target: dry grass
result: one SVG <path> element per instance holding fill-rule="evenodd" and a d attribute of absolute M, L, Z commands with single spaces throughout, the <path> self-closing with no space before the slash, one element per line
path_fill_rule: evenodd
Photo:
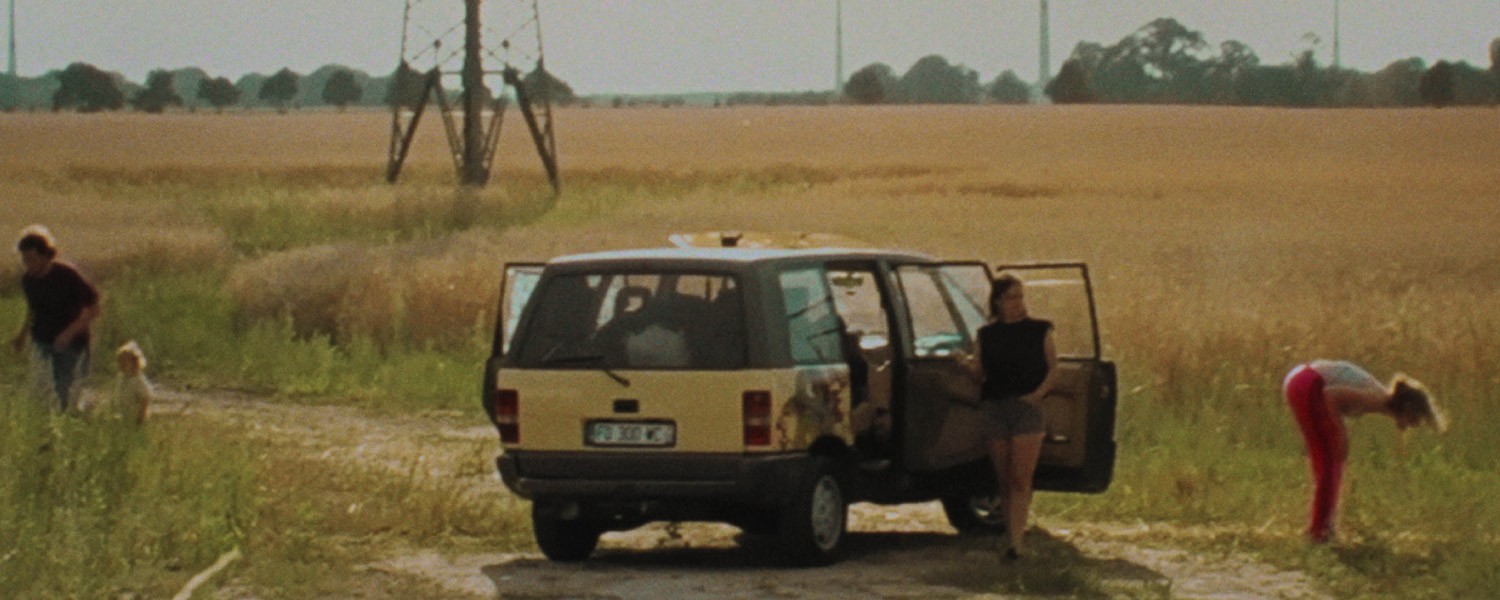
<path fill-rule="evenodd" d="M 1484 424 L 1500 381 L 1500 121 L 1493 110 L 1293 110 L 1241 108 L 988 106 L 565 110 L 557 116 L 565 195 L 540 201 L 541 169 L 515 119 L 502 139 L 494 186 L 476 194 L 455 195 L 439 126 L 426 125 L 401 186 L 382 183 L 389 120 L 383 113 L 279 115 L 5 115 L 1 136 L 0 191 L 0 233 L 40 221 L 53 227 L 67 257 L 99 272 L 106 288 L 126 273 L 224 272 L 224 295 L 198 289 L 193 311 L 227 300 L 243 322 L 289 317 L 299 332 L 459 353 L 463 361 L 406 352 L 400 366 L 320 348 L 319 390 L 436 389 L 457 369 L 472 376 L 483 354 L 503 261 L 544 259 L 563 253 L 662 244 L 674 232 L 731 229 L 827 231 L 948 257 L 991 260 L 1082 259 L 1094 268 L 1108 354 L 1121 365 L 1121 460 L 1116 486 L 1103 499 L 1047 498 L 1037 508 L 1058 516 L 1247 525 L 1287 543 L 1269 546 L 1272 556 L 1294 547 L 1305 501 L 1299 442 L 1277 397 L 1281 375 L 1295 362 L 1322 356 L 1358 360 L 1382 376 L 1402 369 L 1433 387 L 1455 421 L 1446 439 L 1422 435 L 1400 448 L 1389 424 L 1367 420 L 1353 427 L 1353 480 L 1343 531 L 1357 551 L 1290 558 L 1361 593 L 1457 589 L 1493 574 L 1492 545 L 1467 533 L 1500 528 L 1500 512 L 1484 501 L 1500 489 L 1494 434 Z M 1406 564 L 1427 564 L 1442 581 L 1377 575 Z M 137 284 L 144 302 L 170 298 L 175 291 Z M 0 268 L 0 294 L 14 294 L 15 265 Z M 244 342 L 227 331 L 204 334 L 232 350 Z M 114 314 L 167 315 L 166 309 L 125 306 Z M 343 377 L 383 383 L 332 384 L 323 380 L 347 369 Z M 286 342 L 272 338 L 249 345 L 270 354 Z"/>

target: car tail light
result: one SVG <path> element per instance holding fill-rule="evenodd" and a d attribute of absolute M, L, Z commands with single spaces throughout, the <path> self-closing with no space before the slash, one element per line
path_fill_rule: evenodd
<path fill-rule="evenodd" d="M 519 396 L 517 391 L 512 389 L 498 389 L 493 392 L 494 421 L 499 430 L 502 443 L 510 444 L 519 443 Z"/>
<path fill-rule="evenodd" d="M 767 391 L 744 391 L 742 397 L 742 409 L 744 445 L 749 446 L 769 446 L 771 442 L 772 421 L 771 416 L 771 394 Z"/>

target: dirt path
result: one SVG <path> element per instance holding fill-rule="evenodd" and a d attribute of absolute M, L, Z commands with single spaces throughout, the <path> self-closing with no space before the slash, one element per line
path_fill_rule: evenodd
<path fill-rule="evenodd" d="M 593 559 L 580 564 L 553 564 L 536 553 L 446 555 L 427 548 L 372 558 L 364 569 L 431 582 L 455 597 L 494 598 L 671 598 L 690 599 L 761 598 L 999 598 L 996 588 L 1014 595 L 1076 595 L 1193 598 L 1324 598 L 1303 574 L 1279 570 L 1244 555 L 1194 553 L 1172 547 L 1161 526 L 1042 522 L 1030 535 L 1034 556 L 1013 564 L 1003 561 L 993 540 L 956 536 L 935 503 L 894 507 L 861 504 L 852 507 L 847 559 L 834 567 L 791 570 L 775 566 L 774 546 L 729 526 L 706 524 L 655 524 L 630 532 L 605 534 Z M 385 466 L 395 474 L 407 473 L 416 462 L 430 474 L 460 481 L 473 493 L 500 498 L 508 494 L 492 472 L 492 459 L 498 448 L 492 429 L 463 412 L 437 412 L 407 417 L 372 417 L 350 407 L 277 404 L 239 395 L 163 392 L 154 410 L 165 413 L 184 413 L 236 423 L 252 438 L 299 447 L 309 456 L 333 462 Z"/>

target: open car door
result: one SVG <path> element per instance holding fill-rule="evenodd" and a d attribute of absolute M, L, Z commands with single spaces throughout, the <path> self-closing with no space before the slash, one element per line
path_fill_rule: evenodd
<path fill-rule="evenodd" d="M 491 355 L 487 360 L 481 393 L 481 400 L 486 415 L 493 417 L 492 394 L 496 387 L 496 376 L 507 352 L 524 308 L 535 290 L 544 265 L 539 263 L 506 263 L 502 281 Z"/>
<path fill-rule="evenodd" d="M 914 472 L 931 472 L 986 458 L 989 435 L 980 416 L 981 369 L 977 361 L 977 330 L 985 321 L 984 300 L 991 282 L 987 265 L 975 262 L 900 265 L 894 269 L 906 311 L 903 349 L 905 368 L 903 403 L 897 410 L 903 429 L 905 467 Z"/>
<path fill-rule="evenodd" d="M 506 263 L 497 314 L 497 322 L 492 352 L 493 355 L 503 355 L 507 352 L 523 310 L 535 290 L 544 266 L 538 263 Z"/>
<path fill-rule="evenodd" d="M 1115 365 L 1103 359 L 1092 287 L 1087 266 L 1082 263 L 1032 263 L 997 266 L 997 273 L 1011 272 L 1024 282 L 1029 313 L 1037 318 L 1053 321 L 1053 335 L 1059 359 L 1057 384 L 1042 404 L 1045 426 L 1045 437 L 1034 488 L 1041 490 L 1077 492 L 1103 492 L 1112 480 L 1116 451 L 1114 436 L 1117 397 Z"/>

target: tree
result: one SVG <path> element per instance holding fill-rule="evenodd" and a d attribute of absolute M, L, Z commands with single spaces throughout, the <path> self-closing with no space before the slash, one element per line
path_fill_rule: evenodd
<path fill-rule="evenodd" d="M 1201 33 L 1188 28 L 1174 19 L 1161 18 L 1152 21 L 1103 51 L 1097 62 L 1091 65 L 1092 83 L 1099 96 L 1110 100 L 1140 102 L 1194 102 L 1204 100 L 1208 95 L 1203 86 L 1207 68 L 1199 57 L 1208 47 Z"/>
<path fill-rule="evenodd" d="M 53 110 L 60 110 L 64 108 L 75 108 L 81 112 L 95 112 L 103 110 L 118 110 L 124 106 L 125 98 L 113 76 L 89 64 L 80 62 L 71 64 L 58 75 L 60 86 L 53 96 Z"/>
<path fill-rule="evenodd" d="M 961 65 L 951 64 L 943 56 L 929 55 L 918 60 L 896 84 L 892 99 L 901 102 L 935 104 L 969 104 L 977 101 L 982 93 L 977 72 Z"/>
<path fill-rule="evenodd" d="M 1500 38 L 1495 38 L 1491 43 L 1489 49 L 1489 54 L 1491 62 L 1490 70 L 1492 74 L 1500 76 Z"/>
<path fill-rule="evenodd" d="M 1421 58 L 1414 57 L 1393 62 L 1372 75 L 1371 92 L 1373 103 L 1378 106 L 1418 106 L 1422 100 L 1418 91 L 1419 83 L 1427 67 Z"/>
<path fill-rule="evenodd" d="M 209 77 L 201 68 L 193 67 L 187 67 L 171 71 L 173 75 L 173 90 L 183 101 L 183 105 L 191 109 L 200 104 L 197 92 L 203 80 Z"/>
<path fill-rule="evenodd" d="M 237 103 L 242 93 L 236 86 L 225 77 L 201 79 L 197 91 L 197 97 L 204 100 L 220 112 L 226 107 Z"/>
<path fill-rule="evenodd" d="M 1489 71 L 1494 98 L 1495 103 L 1500 103 L 1500 38 L 1495 38 L 1491 43 L 1489 47 L 1489 54 L 1491 62 Z"/>
<path fill-rule="evenodd" d="M 856 103 L 863 104 L 878 104 L 884 102 L 896 84 L 897 79 L 892 68 L 882 63 L 873 63 L 853 72 L 844 86 L 844 94 Z"/>
<path fill-rule="evenodd" d="M 1257 54 L 1246 44 L 1232 39 L 1220 44 L 1220 54 L 1207 61 L 1206 83 L 1209 101 L 1227 103 L 1235 100 L 1234 88 L 1236 81 L 1248 71 L 1259 65 L 1260 60 Z"/>
<path fill-rule="evenodd" d="M 1082 60 L 1078 58 L 1071 58 L 1063 64 L 1056 77 L 1048 83 L 1044 91 L 1055 103 L 1062 104 L 1085 103 L 1093 102 L 1096 98 L 1090 84 L 1090 76 L 1087 68 Z"/>
<path fill-rule="evenodd" d="M 413 110 L 420 101 L 426 85 L 427 76 L 413 69 L 404 59 L 398 65 L 391 78 L 384 101 L 389 106 L 402 106 Z"/>
<path fill-rule="evenodd" d="M 295 98 L 297 93 L 299 76 L 287 68 L 283 68 L 269 78 L 264 81 L 257 95 L 258 100 L 269 102 L 276 106 L 279 112 L 283 113 L 287 112 L 289 103 Z"/>
<path fill-rule="evenodd" d="M 1422 74 L 1418 87 L 1418 92 L 1424 104 L 1440 108 L 1451 105 L 1455 98 L 1453 67 L 1448 62 L 1440 60 Z"/>
<path fill-rule="evenodd" d="M 526 75 L 521 80 L 521 84 L 529 95 L 531 100 L 538 102 L 546 102 L 557 105 L 568 105 L 576 101 L 577 97 L 572 88 L 565 82 L 557 78 L 540 66 Z"/>
<path fill-rule="evenodd" d="M 362 88 L 355 80 L 353 73 L 346 69 L 339 69 L 332 73 L 326 83 L 322 92 L 322 99 L 327 103 L 335 106 L 342 110 L 350 104 L 360 100 L 364 92 Z"/>
<path fill-rule="evenodd" d="M 141 111 L 154 114 L 162 113 L 169 106 L 183 106 L 183 99 L 176 92 L 173 84 L 174 74 L 168 71 L 156 70 L 148 74 L 147 84 L 146 88 L 135 94 L 130 101 L 132 106 Z"/>
<path fill-rule="evenodd" d="M 1010 104 L 1025 104 L 1031 102 L 1031 86 L 1026 83 L 1012 70 L 1006 70 L 987 86 L 987 93 L 989 98 L 997 103 Z"/>

